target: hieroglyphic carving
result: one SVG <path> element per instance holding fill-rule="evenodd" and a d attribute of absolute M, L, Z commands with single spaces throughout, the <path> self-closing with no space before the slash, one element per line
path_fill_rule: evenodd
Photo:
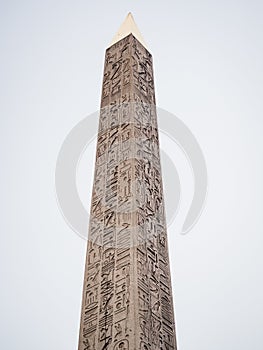
<path fill-rule="evenodd" d="M 152 63 L 151 53 L 131 34 L 113 45 L 106 51 L 95 169 L 91 208 L 81 319 L 79 350 L 127 350 L 131 349 L 154 350 L 176 350 L 176 345 L 166 228 L 161 173 L 158 130 L 156 113 Z"/>
<path fill-rule="evenodd" d="M 124 339 L 120 341 L 114 346 L 114 350 L 129 350 L 129 345 L 128 340 Z"/>

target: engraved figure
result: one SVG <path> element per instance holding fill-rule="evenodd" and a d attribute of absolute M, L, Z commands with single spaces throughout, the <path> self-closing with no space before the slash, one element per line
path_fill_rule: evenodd
<path fill-rule="evenodd" d="M 115 325 L 116 333 L 115 334 L 115 338 L 118 338 L 116 337 L 121 336 L 122 332 L 122 328 L 120 324 L 121 323 L 119 323 Z"/>
<path fill-rule="evenodd" d="M 115 345 L 114 350 L 129 350 L 129 344 L 127 339 L 125 339 L 120 341 Z"/>

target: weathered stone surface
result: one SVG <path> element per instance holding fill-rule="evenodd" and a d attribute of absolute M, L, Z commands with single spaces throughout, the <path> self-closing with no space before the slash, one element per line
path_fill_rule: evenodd
<path fill-rule="evenodd" d="M 106 50 L 95 170 L 84 282 L 79 343 L 79 350 L 176 350 L 176 342 L 167 240 L 160 161 L 152 62 L 152 56 L 134 36 L 130 34 Z"/>

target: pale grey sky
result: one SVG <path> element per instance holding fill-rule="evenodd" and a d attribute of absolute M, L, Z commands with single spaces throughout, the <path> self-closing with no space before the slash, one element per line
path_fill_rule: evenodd
<path fill-rule="evenodd" d="M 263 74 L 262 1 L 215 1 L 95 1 L 1 1 L 0 9 L 1 139 L 1 277 L 0 305 L 1 309 L 0 348 L 5 350 L 28 349 L 77 350 L 78 332 L 85 252 L 85 242 L 72 232 L 63 219 L 57 206 L 54 187 L 54 175 L 57 155 L 65 137 L 74 125 L 99 108 L 104 56 L 104 52 L 127 13 L 131 11 L 154 58 L 155 84 L 158 105 L 180 117 L 196 137 L 206 158 L 209 178 L 209 193 L 206 207 L 198 223 L 188 235 L 183 236 L 170 229 L 169 235 L 179 350 L 261 350 L 263 346 L 262 324 L 263 320 L 262 245 L 263 241 L 262 202 L 263 195 L 262 86 Z M 183 199 L 187 197 L 188 172 L 183 168 L 178 171 L 184 186 Z M 91 150 L 84 159 L 92 161 Z"/>

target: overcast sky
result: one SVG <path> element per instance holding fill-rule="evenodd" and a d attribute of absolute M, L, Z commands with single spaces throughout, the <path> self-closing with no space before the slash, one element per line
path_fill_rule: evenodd
<path fill-rule="evenodd" d="M 99 108 L 105 50 L 127 13 L 131 11 L 153 55 L 157 104 L 180 118 L 195 135 L 206 159 L 209 181 L 209 192 L 205 209 L 197 224 L 186 236 L 180 235 L 175 224 L 169 227 L 170 253 L 179 350 L 259 350 L 263 349 L 262 262 L 263 224 L 262 219 L 263 177 L 262 100 L 263 56 L 262 19 L 263 2 L 258 0 L 186 1 L 80 1 L 76 0 L 16 1 L 1 1 L 0 10 L 1 138 L 1 222 L 1 231 L 0 348 L 7 350 L 25 349 L 30 350 L 73 350 L 77 347 L 84 264 L 86 244 L 66 224 L 57 206 L 54 179 L 57 156 L 64 139 L 75 124 Z M 182 221 L 189 198 L 188 190 L 193 187 L 187 166 L 179 161 L 182 156 L 175 145 L 162 138 L 162 148 L 178 155 L 179 174 L 182 185 L 182 209 L 177 218 Z M 87 184 L 80 191 L 80 197 L 89 200 L 94 147 L 90 146 L 83 158 L 78 175 L 80 185 L 87 174 Z"/>

